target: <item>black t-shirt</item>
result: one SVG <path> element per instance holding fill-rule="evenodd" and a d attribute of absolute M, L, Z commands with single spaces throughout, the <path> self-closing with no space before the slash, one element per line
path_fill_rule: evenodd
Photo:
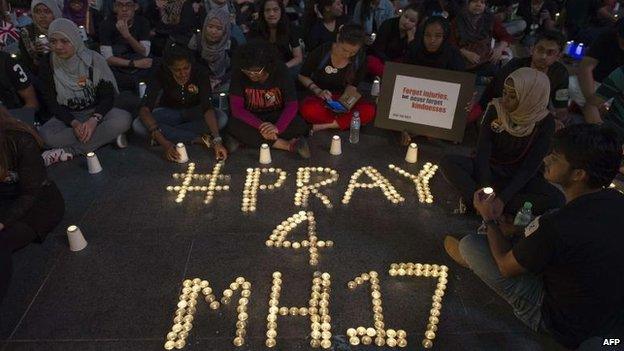
<path fill-rule="evenodd" d="M 278 36 L 277 41 L 273 43 L 278 51 L 282 61 L 285 63 L 293 59 L 293 50 L 301 45 L 300 40 L 300 36 L 297 30 L 294 26 L 289 24 L 288 36 L 287 37 Z M 249 35 L 249 39 L 262 39 L 268 41 L 268 37 L 266 37 L 255 28 Z"/>
<path fill-rule="evenodd" d="M 563 64 L 557 61 L 549 67 L 547 74 L 550 82 L 550 101 L 555 108 L 567 108 L 569 97 L 568 89 L 569 81 L 569 75 L 567 70 Z M 494 79 L 488 86 L 481 99 L 480 105 L 484 107 L 494 98 L 502 97 L 504 83 L 508 76 L 519 68 L 527 67 L 531 67 L 532 57 L 514 58 L 508 63 L 495 75 Z"/>
<path fill-rule="evenodd" d="M 348 17 L 342 16 L 336 20 L 335 27 L 333 32 L 329 31 L 323 23 L 321 19 L 316 19 L 315 23 L 312 25 L 306 38 L 306 51 L 310 52 L 319 46 L 325 43 L 331 43 L 335 42 L 339 29 L 343 25 L 348 22 Z"/>
<path fill-rule="evenodd" d="M 238 68 L 233 68 L 230 89 L 230 94 L 244 98 L 245 102 L 245 109 L 256 115 L 260 119 L 265 121 L 270 120 L 275 121 L 280 115 L 286 103 L 296 101 L 297 97 L 294 83 L 285 64 L 279 62 L 272 70 L 267 79 L 263 82 L 253 82 Z"/>
<path fill-rule="evenodd" d="M 20 90 L 28 88 L 31 84 L 31 80 L 24 67 L 8 54 L 4 52 L 0 52 L 0 100 L 7 109 L 19 108 L 23 106 L 23 102 L 17 93 Z"/>
<path fill-rule="evenodd" d="M 342 92 L 348 84 L 357 87 L 366 74 L 365 56 L 362 49 L 353 57 L 348 65 L 339 69 L 332 66 L 330 54 L 332 43 L 327 43 L 320 46 L 308 55 L 301 69 L 300 74 L 311 78 L 319 88 L 333 92 Z"/>
<path fill-rule="evenodd" d="M 126 40 L 120 34 L 116 27 L 117 20 L 114 16 L 105 20 L 102 24 L 100 30 L 100 46 L 111 46 L 114 56 L 126 59 L 133 59 L 140 58 L 140 55 L 136 53 Z M 141 16 L 135 15 L 132 26 L 129 29 L 130 34 L 138 41 L 150 41 L 150 25 L 147 19 Z"/>
<path fill-rule="evenodd" d="M 401 37 L 399 26 L 400 17 L 396 17 L 387 20 L 380 26 L 377 37 L 373 45 L 374 54 L 385 61 L 395 61 L 405 59 L 408 47 L 407 36 Z"/>
<path fill-rule="evenodd" d="M 547 327 L 558 341 L 567 347 L 575 349 L 584 340 L 592 336 L 601 336 L 601 332 L 608 330 L 624 310 L 624 262 L 622 258 L 624 218 L 621 211 L 624 207 L 624 195 L 614 190 L 603 190 L 598 192 L 582 196 L 574 200 L 555 213 L 542 216 L 528 226 L 523 239 L 514 246 L 513 253 L 520 265 L 532 273 L 541 275 L 544 283 L 545 294 L 542 306 L 542 316 Z"/>
<path fill-rule="evenodd" d="M 593 72 L 594 80 L 601 83 L 613 70 L 624 64 L 624 51 L 620 47 L 618 37 L 615 31 L 609 31 L 601 35 L 600 35 L 589 49 L 586 55 L 595 59 L 599 62 Z"/>
<path fill-rule="evenodd" d="M 179 85 L 166 65 L 162 64 L 158 69 L 156 74 L 152 76 L 146 88 L 146 92 L 142 101 L 142 105 L 152 110 L 156 107 L 156 104 L 160 96 L 158 107 L 166 107 L 176 109 L 185 109 L 200 106 L 202 113 L 213 108 L 211 101 L 211 86 L 208 72 L 198 64 L 194 64 L 191 69 L 190 80 L 183 86 Z"/>

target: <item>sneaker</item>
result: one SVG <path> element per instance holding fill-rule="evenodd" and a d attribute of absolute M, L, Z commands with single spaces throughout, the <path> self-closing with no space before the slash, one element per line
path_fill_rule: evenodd
<path fill-rule="evenodd" d="M 125 134 L 120 134 L 116 139 L 116 143 L 117 147 L 121 149 L 129 147 L 128 146 L 128 144 L 127 139 Z"/>
<path fill-rule="evenodd" d="M 466 268 L 470 268 L 467 263 L 462 256 L 459 249 L 459 240 L 452 236 L 446 236 L 444 240 L 444 247 L 447 254 L 458 264 Z"/>
<path fill-rule="evenodd" d="M 51 165 L 55 163 L 62 162 L 73 159 L 73 154 L 66 152 L 63 148 L 53 149 L 44 151 L 41 155 L 44 161 L 46 167 Z"/>
<path fill-rule="evenodd" d="M 292 152 L 296 152 L 300 155 L 299 156 L 305 159 L 309 159 L 311 156 L 311 152 L 306 138 L 302 137 L 298 139 L 291 143 L 290 147 L 290 151 Z"/>

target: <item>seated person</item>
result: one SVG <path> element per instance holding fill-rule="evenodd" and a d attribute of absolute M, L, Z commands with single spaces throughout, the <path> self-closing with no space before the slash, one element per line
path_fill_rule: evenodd
<path fill-rule="evenodd" d="M 484 92 L 479 103 L 480 107 L 473 114 L 480 115 L 482 111 L 493 98 L 497 98 L 502 96 L 505 82 L 509 74 L 522 67 L 530 67 L 538 70 L 544 73 L 548 76 L 550 83 L 550 104 L 554 110 L 557 121 L 566 124 L 568 117 L 568 102 L 569 98 L 568 89 L 569 77 L 567 69 L 559 60 L 561 57 L 566 44 L 564 35 L 559 32 L 552 30 L 547 30 L 540 32 L 535 44 L 532 48 L 530 57 L 513 59 L 499 70 Z"/>
<path fill-rule="evenodd" d="M 420 17 L 418 5 L 412 4 L 403 9 L 401 16 L 386 20 L 381 26 L 378 31 L 376 39 L 372 45 L 372 53 L 367 58 L 367 62 L 368 72 L 375 76 L 379 77 L 383 76 L 384 65 L 385 61 L 404 62 L 406 58 L 409 44 L 415 39 L 418 25 Z"/>
<path fill-rule="evenodd" d="M 359 0 L 355 6 L 352 16 L 352 21 L 357 24 L 361 25 L 367 35 L 378 31 L 383 22 L 395 16 L 395 8 L 392 2 L 388 0 Z"/>
<path fill-rule="evenodd" d="M 303 61 L 303 51 L 299 37 L 295 29 L 290 23 L 286 15 L 284 5 L 282 1 L 272 0 L 262 0 L 259 4 L 259 17 L 255 27 L 249 36 L 252 39 L 262 39 L 272 44 L 276 47 L 279 54 L 278 56 L 292 72 L 296 72 Z"/>
<path fill-rule="evenodd" d="M 466 236 L 459 241 L 451 237 L 445 238 L 445 247 L 450 256 L 459 264 L 469 268 L 511 306 L 516 317 L 532 330 L 551 337 L 567 349 L 595 349 L 599 347 L 579 347 L 586 339 L 599 336 L 600 344 L 612 333 L 621 325 L 624 306 L 624 262 L 621 257 L 624 238 L 620 233 L 624 222 L 624 195 L 608 187 L 615 176 L 622 157 L 621 147 L 613 133 L 594 125 L 574 125 L 561 130 L 555 135 L 553 151 L 545 159 L 544 178 L 563 187 L 567 204 L 561 209 L 537 218 L 515 237 L 511 237 L 499 221 L 492 201 L 481 199 L 480 194 L 475 195 L 474 204 L 487 225 L 487 236 L 475 234 Z"/>
<path fill-rule="evenodd" d="M 64 0 L 64 5 L 62 10 L 63 14 L 63 17 L 70 20 L 75 24 L 80 27 L 84 27 L 85 33 L 89 36 L 96 34 L 98 34 L 94 32 L 94 24 L 92 20 L 89 4 L 89 0 Z"/>
<path fill-rule="evenodd" d="M 35 122 L 35 114 L 39 106 L 35 90 L 32 84 L 31 77 L 23 66 L 10 55 L 4 52 L 0 52 L 0 102 L 2 102 L 5 108 L 9 109 L 11 114 L 15 117 L 31 125 Z"/>
<path fill-rule="evenodd" d="M 228 121 L 227 132 L 233 139 L 231 144 L 230 151 L 236 148 L 236 141 L 252 147 L 258 147 L 265 142 L 273 148 L 297 153 L 303 158 L 310 158 L 310 152 L 306 137 L 309 132 L 309 127 L 297 114 L 298 103 L 294 84 L 285 65 L 276 58 L 274 46 L 267 45 L 264 41 L 253 41 L 240 48 L 233 72 L 229 96 L 232 116 Z"/>
<path fill-rule="evenodd" d="M 452 21 L 461 9 L 462 4 L 463 0 L 422 0 L 422 19 L 434 16 L 440 16 Z"/>
<path fill-rule="evenodd" d="M 36 73 L 40 60 L 50 51 L 47 38 L 49 25 L 54 19 L 63 17 L 57 3 L 53 0 L 34 0 L 31 5 L 31 14 L 33 19 L 33 23 L 20 29 L 20 61 L 31 72 Z M 42 34 L 45 38 L 38 39 Z"/>
<path fill-rule="evenodd" d="M 171 42 L 186 45 L 201 23 L 199 16 L 199 8 L 194 0 L 156 0 L 154 9 L 146 15 L 152 29 L 151 46 L 150 51 L 157 57 L 163 56 L 165 50 Z"/>
<path fill-rule="evenodd" d="M 550 84 L 545 74 L 532 68 L 520 68 L 510 74 L 506 80 L 502 98 L 494 98 L 486 111 L 477 142 L 476 154 L 474 158 L 457 155 L 445 155 L 441 162 L 441 169 L 444 177 L 461 195 L 469 209 L 470 201 L 477 190 L 484 187 L 491 187 L 495 189 L 495 195 L 491 200 L 499 218 L 502 214 L 515 214 L 527 200 L 533 204 L 533 212 L 540 214 L 563 205 L 563 196 L 559 190 L 545 180 L 539 171 L 543 160 L 550 148 L 550 142 L 555 130 L 555 120 L 548 110 Z"/>
<path fill-rule="evenodd" d="M 337 113 L 327 108 L 326 102 L 332 100 L 338 100 L 345 91 L 356 92 L 359 84 L 366 74 L 365 57 L 362 49 L 365 39 L 365 34 L 359 25 L 351 24 L 342 27 L 335 42 L 323 44 L 309 54 L 302 68 L 299 78 L 300 83 L 314 94 L 305 98 L 300 109 L 301 116 L 309 123 L 313 124 L 313 130 L 318 131 L 326 129 L 338 129 L 345 130 L 349 129 L 353 113 L 358 111 L 362 126 L 369 123 L 375 118 L 375 104 L 360 98 L 350 110 L 344 113 Z"/>
<path fill-rule="evenodd" d="M 554 30 L 556 25 L 555 20 L 556 13 L 558 13 L 557 4 L 552 0 L 521 0 L 518 7 L 517 14 L 520 17 L 526 22 L 525 37 L 523 41 L 524 44 L 530 46 L 534 45 L 534 38 L 538 30 Z"/>
<path fill-rule="evenodd" d="M 231 53 L 236 49 L 237 43 L 230 36 L 230 14 L 221 9 L 209 10 L 204 22 L 202 30 L 192 38 L 189 44 L 189 48 L 196 52 L 196 57 L 199 63 L 206 67 L 209 71 L 211 87 L 213 92 L 226 92 L 229 90 L 231 65 Z"/>
<path fill-rule="evenodd" d="M 467 69 L 483 76 L 492 76 L 501 61 L 503 54 L 513 41 L 513 37 L 508 34 L 506 30 L 493 14 L 489 13 L 486 9 L 485 0 L 468 0 L 467 4 L 464 6 L 452 23 L 451 37 L 454 43 L 456 43 L 465 60 Z M 494 39 L 496 41 L 495 45 L 492 45 Z"/>
<path fill-rule="evenodd" d="M 211 101 L 211 88 L 209 74 L 204 68 L 193 61 L 187 50 L 175 44 L 166 51 L 163 64 L 157 69 L 156 73 L 148 83 L 139 113 L 139 117 L 133 122 L 133 129 L 137 134 L 148 137 L 154 142 L 163 147 L 164 157 L 170 161 L 177 161 L 180 155 L 176 151 L 176 142 L 193 143 L 203 143 L 214 148 L 216 159 L 223 159 L 227 158 L 227 152 L 223 146 L 219 131 L 227 122 L 227 116 L 223 111 L 213 108 Z"/>
<path fill-rule="evenodd" d="M 199 11 L 200 16 L 200 20 L 197 24 L 197 29 L 201 29 L 205 23 L 205 18 L 206 14 L 212 10 L 222 10 L 226 12 L 231 16 L 228 22 L 230 27 L 230 32 L 231 38 L 235 44 L 241 45 L 245 44 L 246 40 L 245 35 L 243 31 L 239 25 L 237 25 L 236 20 L 237 15 L 236 8 L 234 4 L 231 0 L 207 0 L 203 2 L 204 6 Z"/>
<path fill-rule="evenodd" d="M 522 35 L 527 27 L 527 24 L 524 19 L 514 16 L 518 4 L 517 0 L 492 0 L 488 2 L 491 7 L 493 13 L 496 17 L 503 25 L 509 34 L 515 38 Z"/>
<path fill-rule="evenodd" d="M 47 165 L 60 161 L 64 161 L 74 156 L 88 153 L 114 140 L 129 129 L 131 124 L 131 115 L 126 111 L 113 107 L 118 89 L 112 72 L 103 57 L 96 52 L 86 48 L 80 36 L 79 30 L 75 24 L 67 19 L 61 18 L 53 21 L 49 28 L 51 53 L 49 60 L 43 60 L 39 70 L 42 81 L 43 98 L 48 109 L 53 117 L 41 127 L 40 133 L 47 146 L 58 149 L 47 151 L 44 158 Z"/>
<path fill-rule="evenodd" d="M 584 109 L 584 114 L 586 122 L 596 124 L 601 124 L 603 123 L 608 125 L 617 132 L 621 142 L 624 144 L 624 66 L 621 66 L 612 72 L 603 82 L 598 88 L 595 93 L 588 101 Z M 609 109 L 603 107 L 607 101 L 613 99 Z"/>
<path fill-rule="evenodd" d="M 588 10 L 587 25 L 579 31 L 579 40 L 591 46 L 597 38 L 606 32 L 610 31 L 612 26 L 618 21 L 618 14 L 614 11 L 617 0 L 587 0 L 588 6 Z"/>
<path fill-rule="evenodd" d="M 423 24 L 422 29 L 417 34 L 417 38 L 409 45 L 406 61 L 406 63 L 434 68 L 457 71 L 463 71 L 465 68 L 465 63 L 458 48 L 449 42 L 450 30 L 450 26 L 448 20 L 440 16 L 431 16 Z"/>
<path fill-rule="evenodd" d="M 121 91 L 129 90 L 135 92 L 137 91 L 139 82 L 148 77 L 152 66 L 152 59 L 148 57 L 150 53 L 150 31 L 149 22 L 144 18 L 135 14 L 139 7 L 135 0 L 114 0 L 114 15 L 105 20 L 100 29 L 100 51 L 111 68 Z"/>
<path fill-rule="evenodd" d="M 450 27 L 448 20 L 441 16 L 431 16 L 423 23 L 422 28 L 417 34 L 417 38 L 411 43 L 407 54 L 406 63 L 416 65 L 446 70 L 461 71 L 465 70 L 465 63 L 458 49 L 449 41 Z M 412 141 L 413 135 L 405 131 L 401 132 L 400 144 L 407 147 Z"/>
<path fill-rule="evenodd" d="M 579 106 L 584 106 L 587 98 L 591 97 L 602 82 L 609 74 L 620 66 L 624 64 L 624 20 L 620 20 L 613 30 L 608 31 L 600 35 L 588 50 L 586 54 L 579 65 L 575 79 L 570 79 L 570 95 L 572 100 Z"/>
<path fill-rule="evenodd" d="M 319 0 L 316 6 L 317 13 L 313 10 L 314 19 L 310 19 L 311 24 L 306 40 L 306 51 L 311 52 L 321 44 L 334 42 L 340 27 L 348 22 L 348 17 L 344 15 L 344 6 L 341 0 Z"/>
<path fill-rule="evenodd" d="M 6 109 L 0 105 L 0 303 L 8 286 L 11 270 L 11 253 L 25 246 L 34 241 L 42 242 L 46 236 L 63 218 L 65 206 L 63 198 L 54 182 L 48 179 L 41 155 L 43 142 L 32 127 L 11 117 Z"/>

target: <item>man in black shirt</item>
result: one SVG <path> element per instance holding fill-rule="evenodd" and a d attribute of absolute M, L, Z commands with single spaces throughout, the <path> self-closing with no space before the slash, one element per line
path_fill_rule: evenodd
<path fill-rule="evenodd" d="M 4 52 L 0 52 L 0 102 L 8 109 L 12 116 L 30 124 L 34 123 L 35 113 L 39 106 L 34 88 L 29 75 L 22 65 L 17 62 L 15 58 Z"/>
<path fill-rule="evenodd" d="M 551 110 L 554 109 L 556 119 L 564 123 L 568 117 L 567 111 L 569 96 L 568 91 L 569 75 L 567 70 L 563 64 L 559 61 L 562 55 L 565 44 L 565 38 L 560 32 L 552 30 L 544 30 L 538 38 L 535 45 L 532 49 L 532 56 L 524 58 L 515 58 L 505 65 L 496 75 L 493 80 L 486 89 L 480 101 L 481 108 L 484 110 L 489 102 L 494 98 L 501 97 L 505 80 L 506 80 L 509 74 L 522 67 L 530 67 L 541 71 L 547 75 L 550 81 L 550 102 Z"/>
<path fill-rule="evenodd" d="M 150 24 L 144 17 L 134 15 L 139 6 L 134 0 L 114 0 L 113 9 L 115 14 L 103 22 L 100 31 L 100 51 L 110 65 L 118 84 L 120 90 L 136 90 L 140 80 L 148 77 L 152 63 L 152 59 L 148 57 L 150 52 Z"/>
<path fill-rule="evenodd" d="M 568 203 L 561 209 L 537 218 L 527 226 L 519 239 L 509 237 L 493 215 L 492 201 L 481 193 L 475 194 L 474 205 L 487 224 L 487 236 L 475 234 L 464 237 L 460 242 L 450 237 L 445 238 L 445 246 L 450 256 L 460 264 L 469 267 L 489 286 L 513 307 L 515 315 L 533 330 L 547 333 L 564 346 L 575 349 L 585 340 L 595 336 L 604 338 L 622 322 L 624 307 L 624 262 L 622 258 L 624 217 L 621 212 L 624 207 L 624 195 L 608 187 L 617 173 L 622 157 L 622 150 L 614 131 L 597 125 L 573 125 L 555 134 L 553 152 L 545 158 L 545 178 L 562 186 Z"/>

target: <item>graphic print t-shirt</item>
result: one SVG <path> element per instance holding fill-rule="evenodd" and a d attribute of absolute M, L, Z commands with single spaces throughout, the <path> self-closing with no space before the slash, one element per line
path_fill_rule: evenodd
<path fill-rule="evenodd" d="M 238 68 L 233 69 L 232 76 L 232 80 L 230 90 L 230 94 L 244 98 L 245 102 L 245 109 L 262 119 L 267 120 L 279 115 L 287 102 L 296 101 L 296 93 L 294 83 L 290 77 L 285 64 L 279 63 L 273 70 L 265 82 L 253 82 Z M 270 69 L 269 67 L 264 69 Z"/>

